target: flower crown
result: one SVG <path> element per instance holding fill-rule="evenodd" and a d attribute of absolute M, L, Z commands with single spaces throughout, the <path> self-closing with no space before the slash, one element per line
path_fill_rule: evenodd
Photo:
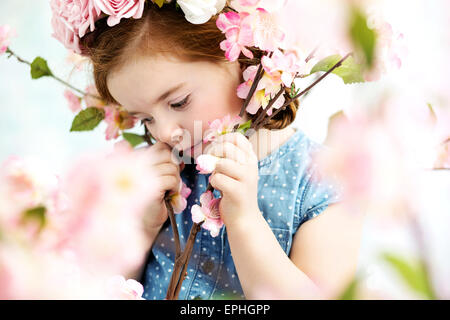
<path fill-rule="evenodd" d="M 63 43 L 67 49 L 79 54 L 83 55 L 80 39 L 96 28 L 95 23 L 101 19 L 107 19 L 107 25 L 112 27 L 120 23 L 121 19 L 125 18 L 141 19 L 145 5 L 149 2 L 156 4 L 161 8 L 164 4 L 172 3 L 182 10 L 187 21 L 193 24 L 202 24 L 208 22 L 212 16 L 222 13 L 228 2 L 230 11 L 220 15 L 216 25 L 227 37 L 227 41 L 222 42 L 221 47 L 226 53 L 226 57 L 230 60 L 235 61 L 241 52 L 249 58 L 253 58 L 253 54 L 246 47 L 255 46 L 267 51 L 274 51 L 280 44 L 284 38 L 284 34 L 269 14 L 281 8 L 286 4 L 288 0 L 175 0 L 51 0 L 50 4 L 53 14 L 52 19 L 53 37 Z"/>
<path fill-rule="evenodd" d="M 161 0 L 51 0 L 50 4 L 53 14 L 52 20 L 53 36 L 58 40 L 64 44 L 66 48 L 76 53 L 81 54 L 80 39 L 84 37 L 87 33 L 95 30 L 95 24 L 99 19 L 107 18 L 107 24 L 111 27 L 117 25 L 124 18 L 140 19 L 143 14 L 144 8 L 147 2 L 151 2 L 157 5 L 161 8 L 164 4 L 173 3 L 183 11 L 187 20 L 194 24 L 201 24 L 207 22 L 212 16 L 221 12 L 226 4 L 226 0 Z"/>

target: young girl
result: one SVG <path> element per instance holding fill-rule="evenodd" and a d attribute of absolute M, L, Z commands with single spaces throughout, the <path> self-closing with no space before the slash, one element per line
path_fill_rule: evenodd
<path fill-rule="evenodd" d="M 182 244 L 186 242 L 192 225 L 191 208 L 206 190 L 209 180 L 215 189 L 215 198 L 221 197 L 220 210 L 225 226 L 215 238 L 203 229 L 197 236 L 186 277 L 180 292 L 179 299 L 199 299 L 236 298 L 257 299 L 268 298 L 295 299 L 336 298 L 353 277 L 356 269 L 361 227 L 361 219 L 343 214 L 337 188 L 328 179 L 316 180 L 311 154 L 321 146 L 290 126 L 295 118 L 298 102 L 292 104 L 248 139 L 239 133 L 225 134 L 213 143 L 203 143 L 202 134 L 208 130 L 210 121 L 238 114 L 244 101 L 236 96 L 236 88 L 243 82 L 242 72 L 247 66 L 248 60 L 228 61 L 219 45 L 225 36 L 217 28 L 214 18 L 204 24 L 195 25 L 187 22 L 182 13 L 173 6 L 147 5 L 141 19 L 125 19 L 113 27 L 108 27 L 105 21 L 98 21 L 95 31 L 82 38 L 82 43 L 93 64 L 94 77 L 98 91 L 106 102 L 119 104 L 145 123 L 157 143 L 149 148 L 154 154 L 154 160 L 151 164 L 159 175 L 160 198 L 154 200 L 148 214 L 148 226 L 150 237 L 148 260 L 143 269 L 144 298 L 149 299 L 164 299 L 174 265 L 175 244 L 164 201 L 165 191 L 177 191 L 181 180 L 192 190 L 185 211 L 175 216 Z M 174 163 L 172 153 L 174 148 L 195 159 L 198 154 L 207 153 L 221 158 L 212 174 L 198 174 L 194 160 L 181 167 Z M 257 115 L 246 114 L 243 120 L 256 119 Z"/>

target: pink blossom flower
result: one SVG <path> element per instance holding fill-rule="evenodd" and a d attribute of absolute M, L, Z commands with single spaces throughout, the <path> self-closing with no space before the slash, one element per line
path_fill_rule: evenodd
<path fill-rule="evenodd" d="M 262 50 L 269 51 L 273 51 L 278 48 L 284 46 L 283 42 L 285 39 L 285 34 L 281 28 L 279 21 L 276 15 L 271 14 L 267 10 L 260 8 L 256 9 L 256 13 L 251 15 L 251 20 L 250 24 L 252 28 L 253 32 L 254 44 Z"/>
<path fill-rule="evenodd" d="M 78 71 L 82 71 L 83 69 L 83 65 L 87 63 L 90 60 L 86 57 L 82 57 L 84 56 L 77 54 L 72 51 L 69 51 L 66 57 L 65 62 L 74 66 Z"/>
<path fill-rule="evenodd" d="M 64 91 L 64 96 L 66 99 L 69 105 L 70 110 L 73 112 L 77 112 L 81 110 L 81 98 L 75 95 L 71 90 L 68 89 Z"/>
<path fill-rule="evenodd" d="M 112 27 L 113 26 L 119 23 L 122 18 L 131 18 L 137 19 L 141 18 L 144 10 L 145 0 L 94 0 L 95 7 L 101 10 L 105 14 L 109 15 L 107 22 L 108 26 Z"/>
<path fill-rule="evenodd" d="M 224 118 L 215 120 L 211 122 L 208 122 L 209 128 L 204 136 L 203 141 L 205 143 L 209 141 L 213 141 L 219 136 L 228 133 L 232 132 L 234 127 L 242 121 L 241 117 L 237 115 L 232 118 L 228 113 Z"/>
<path fill-rule="evenodd" d="M 6 52 L 7 49 L 10 43 L 10 39 L 17 34 L 15 32 L 9 25 L 3 25 L 1 26 L 0 27 L 0 55 Z"/>
<path fill-rule="evenodd" d="M 108 278 L 106 289 L 109 296 L 114 299 L 127 300 L 143 300 L 142 295 L 144 291 L 142 284 L 133 279 L 125 280 L 124 276 L 118 275 Z"/>
<path fill-rule="evenodd" d="M 226 51 L 225 55 L 228 60 L 235 61 L 238 59 L 241 52 L 249 58 L 253 58 L 252 52 L 245 47 L 254 45 L 253 35 L 248 13 L 242 13 L 228 12 L 223 14 L 220 14 L 216 22 L 217 27 L 226 35 L 226 40 L 222 41 L 220 45 L 222 50 Z"/>
<path fill-rule="evenodd" d="M 191 211 L 192 215 L 192 219 L 195 223 L 199 223 L 203 222 L 202 228 L 209 230 L 212 237 L 216 237 L 219 233 L 223 225 L 223 222 L 220 216 L 219 207 L 221 198 L 216 199 L 211 191 L 207 191 L 200 196 L 200 200 L 201 206 L 197 205 L 193 205 Z"/>
<path fill-rule="evenodd" d="M 272 57 L 264 56 L 262 59 L 262 64 L 266 72 L 273 78 L 281 78 L 281 80 L 286 87 L 291 87 L 292 82 L 295 78 L 296 74 L 302 70 L 302 66 L 300 60 L 295 51 L 288 51 L 285 53 L 283 53 L 278 49 L 273 52 Z"/>
<path fill-rule="evenodd" d="M 196 170 L 198 170 L 200 174 L 208 174 L 213 172 L 216 166 L 216 165 L 220 158 L 217 157 L 212 155 L 206 154 L 197 157 L 196 161 L 197 163 Z"/>
<path fill-rule="evenodd" d="M 102 100 L 95 97 L 100 95 L 99 94 L 97 90 L 95 85 L 88 85 L 85 90 L 86 94 L 83 98 L 85 103 L 86 108 L 91 107 L 95 107 L 100 109 L 104 108 L 107 104 Z"/>
<path fill-rule="evenodd" d="M 105 107 L 105 122 L 107 123 L 106 134 L 106 139 L 109 140 L 118 138 L 121 130 L 129 129 L 134 127 L 137 120 L 135 117 L 130 116 L 127 112 L 122 110 L 118 107 Z"/>
<path fill-rule="evenodd" d="M 172 195 L 171 194 L 170 200 L 175 214 L 178 214 L 184 211 L 187 205 L 187 199 L 191 193 L 191 189 L 186 186 L 186 184 L 180 181 L 180 187 L 178 192 Z"/>
<path fill-rule="evenodd" d="M 281 76 L 273 77 L 265 72 L 258 84 L 254 95 L 251 99 L 246 109 L 247 112 L 251 114 L 256 114 L 261 107 L 266 108 L 272 98 L 274 98 L 281 88 L 282 81 L 281 80 Z M 256 66 L 250 66 L 244 71 L 243 75 L 245 82 L 238 86 L 237 91 L 238 98 L 246 99 L 249 93 L 256 75 L 258 67 Z M 284 96 L 282 94 L 267 112 L 269 116 L 272 114 L 272 110 L 280 108 L 284 104 L 285 100 Z"/>

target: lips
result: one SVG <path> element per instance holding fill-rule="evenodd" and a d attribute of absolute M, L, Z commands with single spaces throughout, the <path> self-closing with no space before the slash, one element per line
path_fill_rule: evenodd
<path fill-rule="evenodd" d="M 202 144 L 202 141 L 200 141 L 200 142 L 189 148 L 184 149 L 182 152 L 183 155 L 189 153 L 192 157 L 193 152 L 195 148 L 196 147 L 201 144 Z"/>

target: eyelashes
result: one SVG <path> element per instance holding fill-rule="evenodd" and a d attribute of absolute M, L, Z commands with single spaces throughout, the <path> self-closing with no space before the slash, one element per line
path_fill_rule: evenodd
<path fill-rule="evenodd" d="M 171 107 L 175 109 L 183 109 L 190 101 L 190 95 L 187 95 L 184 99 L 179 102 L 172 104 L 170 104 Z M 141 126 L 145 124 L 151 124 L 153 120 L 152 118 L 145 118 L 141 120 Z"/>
<path fill-rule="evenodd" d="M 171 107 L 174 108 L 181 108 L 186 105 L 189 101 L 190 95 L 187 96 L 181 101 L 177 103 L 173 104 L 171 104 Z"/>

